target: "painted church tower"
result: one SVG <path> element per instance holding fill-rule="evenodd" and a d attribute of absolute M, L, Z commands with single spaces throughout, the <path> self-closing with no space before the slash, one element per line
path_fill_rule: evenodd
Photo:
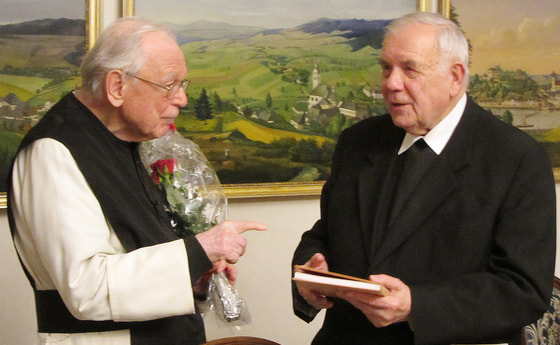
<path fill-rule="evenodd" d="M 312 89 L 314 89 L 321 84 L 321 77 L 318 68 L 317 64 L 315 64 L 312 76 Z"/>

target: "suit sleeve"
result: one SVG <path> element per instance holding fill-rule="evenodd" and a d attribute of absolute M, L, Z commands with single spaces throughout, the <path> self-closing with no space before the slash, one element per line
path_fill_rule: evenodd
<path fill-rule="evenodd" d="M 316 222 L 312 228 L 304 233 L 295 251 L 292 261 L 292 268 L 296 265 L 301 265 L 308 261 L 315 253 L 320 253 L 324 255 L 328 264 L 329 260 L 328 245 L 327 216 L 328 218 L 328 202 L 330 195 L 330 187 L 336 179 L 336 168 L 340 155 L 340 145 L 343 140 L 342 136 L 337 144 L 332 161 L 332 170 L 331 175 L 325 184 L 322 190 L 320 202 L 321 214 L 321 218 Z M 298 317 L 307 322 L 311 322 L 315 317 L 319 311 L 307 303 L 299 294 L 295 284 L 292 281 L 292 299 L 294 312 Z"/>
<path fill-rule="evenodd" d="M 13 211 L 17 229 L 14 239 L 19 255 L 40 290 L 58 290 L 68 308 L 76 318 L 87 320 L 141 321 L 196 312 L 185 242 L 180 240 L 142 248 L 126 253 L 104 216 L 101 208 L 68 150 L 63 145 L 52 139 L 42 139 L 34 143 L 19 154 L 14 166 L 13 181 Z"/>

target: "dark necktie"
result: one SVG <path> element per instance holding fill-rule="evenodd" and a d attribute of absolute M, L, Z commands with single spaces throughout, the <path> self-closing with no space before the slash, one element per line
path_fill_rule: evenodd
<path fill-rule="evenodd" d="M 401 210 L 407 200 L 426 172 L 436 156 L 435 152 L 429 147 L 423 139 L 418 139 L 403 155 L 404 162 L 402 171 L 397 183 L 396 192 L 394 196 L 391 212 L 390 223 L 392 223 L 395 217 Z"/>

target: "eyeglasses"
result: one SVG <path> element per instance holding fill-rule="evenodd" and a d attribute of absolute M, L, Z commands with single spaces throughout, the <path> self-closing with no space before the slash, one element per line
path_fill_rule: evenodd
<path fill-rule="evenodd" d="M 186 79 L 167 85 L 162 85 L 143 78 L 142 78 L 130 73 L 126 74 L 134 78 L 150 84 L 163 89 L 167 91 L 166 96 L 166 97 L 170 99 L 176 96 L 178 91 L 182 88 L 185 92 L 186 94 L 189 84 L 190 84 L 190 80 Z"/>

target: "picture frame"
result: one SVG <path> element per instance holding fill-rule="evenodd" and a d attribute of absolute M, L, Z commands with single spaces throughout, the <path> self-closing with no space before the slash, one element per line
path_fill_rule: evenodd
<path fill-rule="evenodd" d="M 289 197 L 294 196 L 299 197 L 320 195 L 324 181 L 292 182 L 283 181 L 279 182 L 249 183 L 228 183 L 222 180 L 224 190 L 228 199 L 249 198 L 276 197 Z M 136 9 L 136 5 L 145 0 L 122 0 L 122 10 L 123 16 L 130 16 L 135 15 L 158 21 L 165 21 L 159 18 L 151 18 L 151 11 L 146 11 L 146 13 L 137 13 Z M 412 2 L 412 10 L 433 11 L 438 11 L 442 4 L 442 0 L 417 0 Z M 411 11 L 410 7 L 409 9 L 403 11 L 400 15 Z M 357 11 L 357 19 L 362 14 Z M 162 6 L 162 2 L 158 2 L 158 7 Z M 364 18 L 367 19 L 376 19 L 374 18 Z M 191 97 L 190 102 L 193 102 Z M 195 139 L 192 140 L 198 143 Z"/>
<path fill-rule="evenodd" d="M 521 0 L 512 0 L 506 4 L 473 0 L 446 0 L 441 3 L 440 14 L 457 21 L 469 41 L 471 58 L 470 67 L 471 86 L 468 92 L 477 103 L 503 119 L 507 115 L 511 124 L 521 129 L 542 143 L 549 154 L 556 183 L 560 182 L 560 138 L 555 134 L 560 128 L 560 76 L 555 76 L 560 66 L 551 54 L 556 54 L 560 49 L 560 42 L 556 38 L 560 36 L 560 25 L 555 25 L 560 9 L 560 3 L 554 0 L 544 0 L 533 6 L 525 7 L 526 3 Z M 514 89 L 508 81 L 514 79 L 518 86 Z M 502 89 L 495 91 L 497 84 L 505 85 Z M 495 96 L 482 90 L 490 90 Z M 485 17 L 494 18 L 488 21 Z"/>
<path fill-rule="evenodd" d="M 84 33 L 85 47 L 86 51 L 96 40 L 99 34 L 101 26 L 101 0 L 85 0 L 85 11 L 83 19 L 85 20 L 85 28 Z M 0 190 L 0 209 L 7 207 L 7 197 L 5 191 Z M 64 6 L 71 6 L 71 3 L 65 2 Z M 7 167 L 0 167 L 0 168 L 5 169 Z"/>
<path fill-rule="evenodd" d="M 86 40 L 87 50 L 89 50 L 97 40 L 102 27 L 101 22 L 102 14 L 101 12 L 102 8 L 101 4 L 102 0 L 86 0 Z"/>

